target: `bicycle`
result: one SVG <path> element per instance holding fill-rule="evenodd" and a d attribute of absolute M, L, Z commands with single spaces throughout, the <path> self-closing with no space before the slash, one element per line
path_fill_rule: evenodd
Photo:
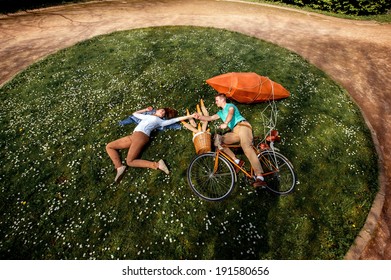
<path fill-rule="evenodd" d="M 255 175 L 252 167 L 249 172 L 237 164 L 225 153 L 216 147 L 214 152 L 209 152 L 200 154 L 193 158 L 187 170 L 187 178 L 189 186 L 196 195 L 205 200 L 210 201 L 219 201 L 228 197 L 232 192 L 237 181 L 237 172 L 241 171 L 247 180 L 254 181 Z M 268 132 L 266 137 L 262 139 L 254 137 L 253 148 L 256 152 L 264 172 L 263 176 L 267 184 L 266 189 L 271 192 L 278 195 L 285 195 L 291 193 L 294 189 L 297 182 L 297 178 L 293 166 L 288 159 L 274 148 L 274 143 L 280 142 L 281 138 L 277 130 L 272 129 Z M 241 148 L 239 144 L 222 144 L 223 148 L 227 147 L 232 148 Z M 254 145 L 257 140 L 258 144 Z"/>

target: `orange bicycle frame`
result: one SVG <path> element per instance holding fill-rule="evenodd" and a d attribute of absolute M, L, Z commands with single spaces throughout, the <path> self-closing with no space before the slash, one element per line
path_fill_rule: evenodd
<path fill-rule="evenodd" d="M 253 169 L 251 166 L 250 173 L 246 170 L 236 164 L 234 160 L 224 152 L 222 150 L 216 149 L 216 153 L 215 151 L 216 156 L 214 166 L 214 173 L 218 172 L 217 171 L 218 163 L 219 156 L 220 154 L 230 162 L 232 163 L 232 165 L 240 170 L 249 178 L 253 178 L 255 174 Z M 261 156 L 260 160 L 264 161 L 267 165 L 271 166 L 274 171 L 268 172 L 261 174 L 264 176 L 272 174 L 277 171 L 278 171 L 278 168 L 271 161 L 266 158 L 262 156 Z M 223 144 L 224 149 L 225 148 L 241 148 L 240 144 L 235 144 L 231 145 Z M 259 152 L 253 145 L 253 149 L 257 152 L 257 155 Z"/>

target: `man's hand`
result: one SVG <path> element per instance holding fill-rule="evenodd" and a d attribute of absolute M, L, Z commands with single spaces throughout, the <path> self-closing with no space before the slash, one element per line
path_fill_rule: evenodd
<path fill-rule="evenodd" d="M 225 123 L 222 124 L 218 127 L 221 129 L 225 129 L 229 126 Z"/>

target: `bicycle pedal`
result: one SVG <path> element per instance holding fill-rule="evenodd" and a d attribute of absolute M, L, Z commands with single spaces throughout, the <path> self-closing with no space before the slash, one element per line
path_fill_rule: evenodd
<path fill-rule="evenodd" d="M 258 179 L 254 181 L 252 185 L 253 185 L 254 188 L 266 188 L 266 184 L 267 185 L 265 181 Z"/>

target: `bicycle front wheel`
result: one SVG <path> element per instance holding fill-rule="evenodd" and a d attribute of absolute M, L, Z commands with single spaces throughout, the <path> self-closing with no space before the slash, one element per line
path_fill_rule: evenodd
<path fill-rule="evenodd" d="M 297 181 L 296 175 L 292 165 L 286 157 L 279 153 L 271 150 L 261 152 L 258 156 L 262 167 L 263 168 L 265 181 L 267 184 L 267 189 L 274 193 L 281 195 L 287 194 L 293 191 Z"/>
<path fill-rule="evenodd" d="M 235 174 L 233 166 L 228 160 L 221 156 L 216 159 L 216 153 L 204 153 L 194 158 L 187 169 L 187 178 L 189 186 L 196 195 L 205 200 L 210 201 L 217 201 L 222 200 L 229 196 L 234 188 L 235 178 Z"/>

